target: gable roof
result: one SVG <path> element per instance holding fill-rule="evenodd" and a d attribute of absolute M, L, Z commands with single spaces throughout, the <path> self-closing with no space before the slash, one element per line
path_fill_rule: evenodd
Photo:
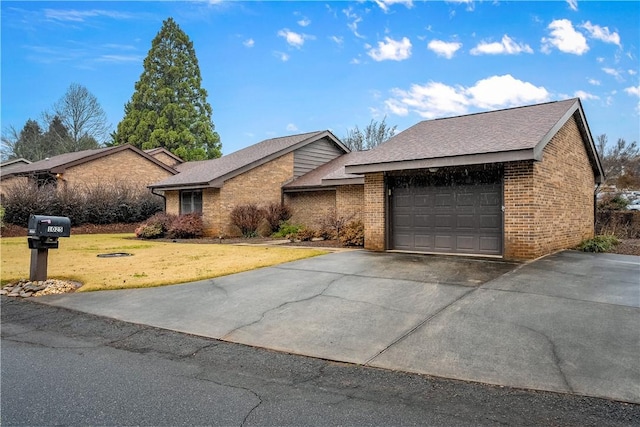
<path fill-rule="evenodd" d="M 366 155 L 346 165 L 346 172 L 351 173 L 359 173 L 489 163 L 523 160 L 541 160 L 543 149 L 570 118 L 575 116 L 597 182 L 601 182 L 604 174 L 579 98 L 574 99 L 467 115 L 463 116 L 423 121 L 404 131 L 372 150 L 368 151 Z"/>
<path fill-rule="evenodd" d="M 178 167 L 179 174 L 165 179 L 148 187 L 161 189 L 200 188 L 209 187 L 220 188 L 225 181 L 304 146 L 324 138 L 328 138 L 346 152 L 350 151 L 330 131 L 325 130 L 269 139 L 263 141 L 219 158 L 196 162 L 186 162 Z"/>
<path fill-rule="evenodd" d="M 164 154 L 170 157 L 176 161 L 176 164 L 181 164 L 185 162 L 184 160 L 170 151 L 163 147 L 157 147 L 152 149 L 144 150 L 144 152 L 154 157 L 159 154 Z"/>
<path fill-rule="evenodd" d="M 345 172 L 345 164 L 356 161 L 358 158 L 363 156 L 367 152 L 359 151 L 354 151 L 342 155 L 324 164 L 293 181 L 283 186 L 284 191 L 290 191 L 306 189 L 321 189 L 329 186 L 353 184 L 364 184 L 364 175 L 349 174 Z"/>
<path fill-rule="evenodd" d="M 64 173 L 66 169 L 75 166 L 126 150 L 130 150 L 161 167 L 166 170 L 175 174 L 177 171 L 141 150 L 129 144 L 125 144 L 118 146 L 86 150 L 76 152 L 66 153 L 28 164 L 23 165 L 18 168 L 10 170 L 7 174 L 3 174 L 2 178 L 13 176 L 22 176 L 40 173 L 49 173 L 51 174 Z"/>

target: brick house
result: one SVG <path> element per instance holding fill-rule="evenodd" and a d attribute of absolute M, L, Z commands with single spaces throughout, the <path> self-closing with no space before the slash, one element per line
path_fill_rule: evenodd
<path fill-rule="evenodd" d="M 177 174 L 177 170 L 139 149 L 127 144 L 118 146 L 66 153 L 43 160 L 18 166 L 7 170 L 3 168 L 0 177 L 0 192 L 4 193 L 12 185 L 32 180 L 40 184 L 52 184 L 60 188 L 68 186 L 80 187 L 84 186 L 101 185 L 105 183 L 134 183 L 143 187 L 162 179 Z"/>
<path fill-rule="evenodd" d="M 230 214 L 234 207 L 251 203 L 261 206 L 286 202 L 293 207 L 295 220 L 302 224 L 314 223 L 313 210 L 329 212 L 330 207 L 335 205 L 329 194 L 318 194 L 318 199 L 303 196 L 296 198 L 293 191 L 284 193 L 283 189 L 289 184 L 333 160 L 342 156 L 350 151 L 329 130 L 269 139 L 216 159 L 184 163 L 176 166 L 179 173 L 149 186 L 155 194 L 161 194 L 165 197 L 167 213 L 178 214 L 201 212 L 206 236 L 232 236 L 237 234 L 230 222 Z"/>
<path fill-rule="evenodd" d="M 517 259 L 532 259 L 559 249 L 573 247 L 582 240 L 594 236 L 594 191 L 603 179 L 603 171 L 579 98 L 555 102 L 421 122 L 395 136 L 387 142 L 345 164 L 345 174 L 364 175 L 364 200 L 365 248 L 378 251 L 387 250 L 483 255 Z"/>
<path fill-rule="evenodd" d="M 169 166 L 173 168 L 185 162 L 184 160 L 174 154 L 165 148 L 161 147 L 157 147 L 149 150 L 143 150 L 148 154 L 154 158 Z"/>

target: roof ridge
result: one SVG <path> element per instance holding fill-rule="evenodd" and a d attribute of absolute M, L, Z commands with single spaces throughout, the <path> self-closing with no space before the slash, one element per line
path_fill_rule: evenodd
<path fill-rule="evenodd" d="M 527 105 L 504 108 L 496 110 L 490 110 L 471 113 L 454 116 L 431 119 L 421 121 L 420 123 L 438 121 L 446 120 L 451 119 L 456 119 L 464 117 L 475 116 L 484 114 L 497 113 L 507 111 L 547 105 L 570 101 L 575 101 L 581 99 L 578 97 L 574 97 L 561 100 L 550 101 L 542 103 L 532 104 Z"/>

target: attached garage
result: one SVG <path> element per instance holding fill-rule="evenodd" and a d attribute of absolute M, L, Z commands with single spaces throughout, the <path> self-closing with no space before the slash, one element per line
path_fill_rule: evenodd
<path fill-rule="evenodd" d="M 502 255 L 503 222 L 502 217 L 502 183 L 500 171 L 482 171 L 463 174 L 429 174 L 395 177 L 389 179 L 390 209 L 390 249 L 397 250 L 444 253 L 455 253 L 493 255 Z"/>
<path fill-rule="evenodd" d="M 571 248 L 594 235 L 594 192 L 603 178 L 602 168 L 579 98 L 455 117 L 423 121 L 407 129 L 345 166 L 345 173 L 364 175 L 364 206 L 365 248 L 378 251 L 393 250 L 432 253 L 496 256 L 508 259 L 533 259 L 560 249 Z"/>

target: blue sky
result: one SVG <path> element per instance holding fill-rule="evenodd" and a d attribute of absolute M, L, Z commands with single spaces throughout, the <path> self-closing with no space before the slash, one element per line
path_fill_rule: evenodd
<path fill-rule="evenodd" d="M 20 130 L 28 118 L 37 119 L 61 97 L 71 83 L 81 84 L 97 97 L 114 129 L 122 118 L 124 104 L 131 98 L 143 61 L 164 19 L 172 17 L 193 41 L 216 127 L 226 154 L 271 137 L 329 128 L 340 138 L 353 126 L 365 127 L 371 119 L 382 120 L 403 130 L 422 120 L 576 97 L 581 97 L 593 137 L 606 132 L 611 143 L 619 138 L 640 142 L 639 108 L 640 2 L 568 1 L 426 1 L 385 0 L 352 2 L 310 1 L 288 2 L 263 1 L 111 2 L 23 2 L 1 1 L 1 126 L 4 131 L 10 125 Z"/>

